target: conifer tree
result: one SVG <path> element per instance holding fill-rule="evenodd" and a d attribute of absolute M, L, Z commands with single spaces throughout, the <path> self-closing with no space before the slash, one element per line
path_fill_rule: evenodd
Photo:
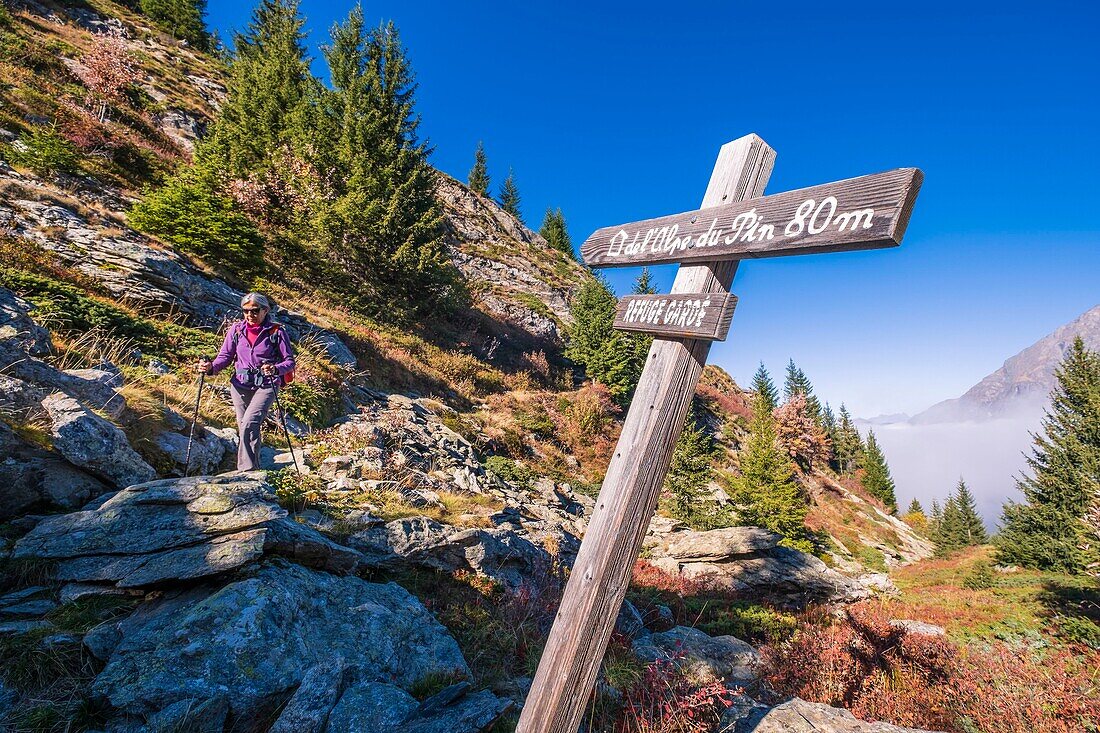
<path fill-rule="evenodd" d="M 482 141 L 479 141 L 478 145 L 475 151 L 475 163 L 469 173 L 468 180 L 468 187 L 474 192 L 482 196 L 488 196 L 488 192 L 490 183 L 490 178 L 487 169 L 487 160 Z"/>
<path fill-rule="evenodd" d="M 975 499 L 961 477 L 956 487 L 955 502 L 959 512 L 961 530 L 960 539 L 967 546 L 984 544 L 988 539 L 984 525 L 977 511 Z"/>
<path fill-rule="evenodd" d="M 652 281 L 652 274 L 649 267 L 643 267 L 641 272 L 635 281 L 632 292 L 635 294 L 656 294 L 657 290 Z"/>
<path fill-rule="evenodd" d="M 632 385 L 636 385 L 644 368 L 653 340 L 653 335 L 640 332 L 623 334 L 632 347 L 632 355 L 630 369 L 630 377 Z M 650 274 L 648 268 L 644 268 L 635 281 L 632 290 L 632 294 L 651 294 L 655 292 L 650 281 Z"/>
<path fill-rule="evenodd" d="M 140 11 L 167 32 L 201 50 L 209 50 L 211 46 L 211 38 L 206 28 L 204 20 L 207 4 L 206 0 L 140 0 Z"/>
<path fill-rule="evenodd" d="M 902 517 L 903 521 L 915 530 L 922 534 L 927 534 L 930 526 L 930 520 L 925 514 L 923 508 L 918 500 L 915 497 L 911 502 L 906 512 Z"/>
<path fill-rule="evenodd" d="M 299 148 L 307 136 L 304 121 L 305 103 L 318 88 L 311 74 L 304 44 L 304 20 L 300 14 L 297 0 L 261 0 L 245 32 L 234 37 L 235 55 L 230 64 L 227 94 L 207 139 L 196 149 L 196 161 L 209 160 L 224 174 L 231 178 L 242 178 L 269 165 L 269 154 L 283 145 Z"/>
<path fill-rule="evenodd" d="M 808 506 L 793 478 L 794 468 L 789 457 L 779 445 L 773 416 L 768 407 L 767 398 L 758 391 L 754 396 L 752 417 L 749 436 L 740 454 L 739 475 L 727 479 L 728 492 L 736 508 L 740 523 L 765 527 L 783 536 L 786 545 L 805 551 L 812 550 L 804 520 L 808 512 Z"/>
<path fill-rule="evenodd" d="M 822 427 L 822 414 L 820 402 L 814 394 L 812 386 L 804 371 L 797 367 L 791 358 L 788 364 L 784 386 L 784 396 L 787 401 L 796 394 L 804 395 L 806 399 L 808 412 L 818 425 Z"/>
<path fill-rule="evenodd" d="M 934 536 L 943 518 L 943 511 L 938 501 L 933 500 L 931 507 L 929 518 L 930 529 L 933 535 Z"/>
<path fill-rule="evenodd" d="M 766 410 L 769 415 L 778 407 L 778 392 L 769 373 L 761 361 L 760 364 L 753 377 L 752 390 L 760 399 L 759 405 L 761 409 Z M 757 404 L 754 400 L 754 406 Z"/>
<path fill-rule="evenodd" d="M 917 513 L 924 514 L 924 510 L 922 506 L 917 498 L 913 498 L 907 510 L 907 513 Z"/>
<path fill-rule="evenodd" d="M 663 489 L 669 514 L 696 529 L 713 529 L 715 508 L 706 506 L 706 490 L 713 476 L 713 463 L 716 451 L 713 439 L 702 429 L 693 410 L 689 415 L 675 446 Z"/>
<path fill-rule="evenodd" d="M 880 499 L 891 512 L 896 512 L 897 507 L 893 481 L 884 455 L 875 438 L 873 431 L 869 430 L 863 457 L 864 476 L 862 482 L 865 489 L 874 496 Z"/>
<path fill-rule="evenodd" d="M 626 334 L 613 328 L 614 317 L 617 304 L 616 298 L 602 278 L 595 277 L 589 280 L 581 287 L 571 303 L 571 313 L 574 322 L 568 331 L 568 345 L 565 351 L 566 356 L 584 367 L 588 377 L 606 385 L 614 398 L 621 404 L 626 403 L 636 384 L 638 370 L 635 365 L 636 345 L 628 339 Z"/>
<path fill-rule="evenodd" d="M 461 281 L 442 240 L 442 209 L 435 197 L 435 172 L 427 163 L 428 146 L 417 137 L 420 120 L 414 109 L 415 80 L 396 28 L 391 22 L 367 33 L 360 6 L 355 7 L 345 23 L 332 29 L 332 44 L 325 50 L 333 86 L 325 105 L 338 131 L 333 147 L 335 195 L 318 219 L 343 270 L 335 285 L 361 309 L 399 321 L 422 317 L 457 304 L 463 296 Z"/>
<path fill-rule="evenodd" d="M 515 180 L 513 169 L 509 169 L 509 173 L 502 185 L 499 194 L 499 202 L 502 208 L 522 223 L 522 218 L 519 207 L 521 200 Z"/>
<path fill-rule="evenodd" d="M 935 554 L 940 557 L 949 555 L 965 546 L 966 528 L 961 512 L 957 503 L 957 497 L 953 495 L 948 498 L 944 506 L 941 519 L 937 524 L 932 538 L 935 545 Z"/>
<path fill-rule="evenodd" d="M 563 213 L 559 207 L 556 211 L 548 208 L 544 217 L 539 233 L 552 248 L 562 252 L 572 258 L 576 257 Z"/>
<path fill-rule="evenodd" d="M 833 446 L 839 471 L 846 473 L 851 473 L 858 467 L 865 448 L 861 437 L 845 405 L 842 403 L 840 410 L 840 418 L 837 430 L 837 439 Z"/>
<path fill-rule="evenodd" d="M 821 413 L 821 429 L 829 446 L 827 460 L 834 469 L 838 468 L 838 463 L 836 459 L 836 444 L 839 437 L 839 428 L 836 416 L 827 402 Z"/>
<path fill-rule="evenodd" d="M 1033 434 L 1032 455 L 1026 458 L 1032 475 L 1017 479 L 1026 503 L 1009 503 L 1004 507 L 998 541 L 1000 562 L 1041 569 L 1077 573 L 1096 562 L 1098 554 L 1096 528 L 1087 523 L 1100 495 L 1100 354 L 1086 348 L 1082 339 L 1077 337 L 1055 372 L 1057 382 L 1043 421 L 1043 434 Z"/>

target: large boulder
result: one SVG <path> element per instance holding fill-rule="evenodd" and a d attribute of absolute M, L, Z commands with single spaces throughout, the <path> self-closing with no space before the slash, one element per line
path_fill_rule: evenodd
<path fill-rule="evenodd" d="M 0 287 L 0 354 L 11 354 L 17 352 L 32 356 L 45 356 L 52 352 L 52 344 L 47 330 L 35 323 L 31 315 L 35 307 L 7 289 Z"/>
<path fill-rule="evenodd" d="M 53 445 L 69 462 L 105 479 L 119 488 L 151 480 L 156 477 L 156 471 L 137 454 L 130 445 L 124 433 L 116 426 L 86 409 L 75 399 L 63 393 L 54 393 L 42 401 L 42 406 L 50 416 Z"/>
<path fill-rule="evenodd" d="M 760 527 L 750 526 L 742 526 L 703 531 L 686 531 L 673 533 L 663 542 L 662 549 L 666 554 L 682 562 L 712 562 L 752 556 L 771 550 L 778 546 L 781 536 Z"/>
<path fill-rule="evenodd" d="M 699 685 L 718 681 L 730 684 L 743 684 L 756 680 L 758 675 L 759 655 L 751 645 L 733 636 L 728 635 L 712 637 L 697 629 L 688 627 L 676 627 L 666 632 L 655 633 L 633 640 L 632 650 L 636 657 L 645 662 L 653 662 L 660 659 L 670 660 L 680 668 L 690 680 Z"/>
<path fill-rule="evenodd" d="M 718 727 L 724 733 L 930 733 L 922 730 L 901 727 L 881 722 L 869 722 L 858 720 L 847 710 L 794 698 L 773 707 L 759 704 L 747 698 L 741 698 L 726 711 Z"/>
<path fill-rule="evenodd" d="M 226 695 L 232 718 L 248 720 L 271 708 L 302 683 L 309 669 L 339 656 L 347 660 L 358 680 L 390 684 L 405 690 L 426 679 L 444 676 L 469 676 L 470 671 L 454 640 L 417 599 L 395 583 L 373 584 L 352 576 L 340 577 L 302 567 L 283 560 L 271 560 L 251 575 L 219 588 L 205 585 L 169 594 L 144 605 L 127 618 L 115 624 L 119 639 L 91 690 L 125 715 L 147 717 L 183 700 L 203 701 Z"/>
<path fill-rule="evenodd" d="M 23 441 L 5 423 L 0 422 L 0 511 L 0 521 L 41 508 L 60 508 L 71 510 L 79 508 L 95 497 L 109 490 L 107 485 L 95 477 L 78 469 L 51 452 Z"/>

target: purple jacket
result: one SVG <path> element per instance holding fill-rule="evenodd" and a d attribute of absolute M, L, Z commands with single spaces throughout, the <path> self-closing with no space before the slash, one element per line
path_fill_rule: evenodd
<path fill-rule="evenodd" d="M 245 331 L 245 321 L 238 321 L 229 328 L 219 354 L 211 363 L 210 374 L 215 374 L 234 362 L 236 372 L 244 372 L 250 369 L 258 369 L 265 364 L 275 364 L 277 375 L 281 376 L 295 369 L 294 353 L 284 326 L 275 325 L 269 317 L 264 323 L 254 345 L 249 344 Z M 235 373 L 232 381 L 239 386 L 245 386 L 245 382 Z"/>

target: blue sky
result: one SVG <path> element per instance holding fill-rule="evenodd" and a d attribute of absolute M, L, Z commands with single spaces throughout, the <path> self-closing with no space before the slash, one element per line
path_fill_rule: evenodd
<path fill-rule="evenodd" d="M 1015 353 L 1100 301 L 1100 191 L 1094 170 L 1100 161 L 1100 12 L 1093 3 L 875 3 L 421 2 L 388 0 L 363 4 L 369 21 L 393 20 L 400 29 L 420 85 L 417 101 L 436 167 L 465 181 L 479 139 L 485 143 L 494 189 L 514 168 L 526 222 L 536 230 L 547 207 L 562 207 L 576 244 L 600 227 L 697 208 L 720 145 L 752 131 L 779 151 L 768 194 L 909 165 L 924 169 L 925 182 L 903 245 L 897 249 L 743 262 L 733 286 L 740 300 L 728 341 L 714 347 L 711 358 L 745 385 L 762 359 L 779 381 L 789 356 L 807 372 L 823 399 L 847 404 L 857 416 L 920 409 L 959 394 Z M 303 0 L 316 74 L 325 72 L 319 49 L 333 23 L 346 17 L 351 2 Z M 207 22 L 226 38 L 246 24 L 248 4 L 211 3 Z M 628 291 L 635 269 L 608 272 L 617 292 Z M 658 269 L 658 286 L 667 291 L 675 270 Z"/>

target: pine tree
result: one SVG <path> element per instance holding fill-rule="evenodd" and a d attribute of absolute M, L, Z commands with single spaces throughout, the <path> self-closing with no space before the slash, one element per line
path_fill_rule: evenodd
<path fill-rule="evenodd" d="M 551 247 L 566 254 L 571 258 L 576 257 L 563 213 L 559 207 L 556 211 L 548 208 L 541 226 L 539 233 Z"/>
<path fill-rule="evenodd" d="M 804 395 L 806 399 L 808 412 L 818 425 L 822 427 L 822 412 L 820 402 L 813 393 L 813 388 L 806 374 L 790 359 L 788 364 L 784 386 L 784 397 L 788 400 L 796 394 Z"/>
<path fill-rule="evenodd" d="M 509 173 L 501 187 L 499 194 L 499 202 L 503 210 L 514 216 L 518 220 L 522 223 L 522 217 L 519 209 L 521 200 L 516 183 L 513 170 L 509 168 Z"/>
<path fill-rule="evenodd" d="M 937 524 L 932 538 L 935 545 L 935 554 L 940 557 L 948 556 L 966 545 L 966 527 L 955 494 L 947 499 L 943 509 L 942 517 Z"/>
<path fill-rule="evenodd" d="M 140 0 L 140 11 L 170 34 L 201 50 L 208 50 L 212 48 L 212 40 L 206 28 L 204 20 L 207 5 L 206 0 Z"/>
<path fill-rule="evenodd" d="M 875 438 L 873 431 L 869 430 L 863 457 L 864 474 L 862 484 L 868 492 L 882 501 L 891 512 L 896 512 L 897 507 L 893 481 L 884 455 Z"/>
<path fill-rule="evenodd" d="M 769 415 L 778 407 L 778 392 L 769 374 L 762 361 L 753 376 L 752 389 L 760 399 L 759 405 L 761 409 L 766 410 Z"/>
<path fill-rule="evenodd" d="M 236 51 L 230 66 L 226 97 L 207 139 L 196 149 L 196 161 L 209 160 L 228 178 L 241 178 L 268 167 L 270 153 L 284 145 L 301 148 L 307 136 L 304 122 L 305 106 L 318 87 L 310 72 L 304 41 L 304 20 L 299 13 L 297 0 L 262 0 L 255 10 L 245 33 L 237 35 L 234 43 Z"/>
<path fill-rule="evenodd" d="M 983 523 L 977 511 L 975 499 L 961 477 L 956 487 L 955 502 L 959 512 L 961 524 L 961 534 L 960 538 L 966 546 L 979 545 L 988 541 L 988 537 Z"/>
<path fill-rule="evenodd" d="M 707 507 L 706 490 L 713 476 L 713 463 L 716 452 L 714 441 L 701 427 L 693 410 L 687 419 L 674 449 L 663 490 L 666 498 L 666 506 L 671 515 L 696 529 L 706 529 L 713 528 L 715 509 L 712 502 Z"/>
<path fill-rule="evenodd" d="M 641 272 L 635 280 L 632 293 L 642 295 L 646 294 L 650 295 L 658 292 L 652 281 L 652 274 L 650 268 L 644 266 Z"/>
<path fill-rule="evenodd" d="M 468 186 L 470 190 L 482 196 L 488 196 L 488 192 L 490 183 L 490 178 L 487 169 L 487 160 L 483 144 L 480 140 L 475 151 L 475 163 L 468 176 Z"/>
<path fill-rule="evenodd" d="M 790 459 L 779 445 L 774 420 L 768 406 L 767 398 L 758 391 L 753 399 L 753 416 L 750 426 L 750 433 L 740 454 L 739 467 L 740 474 L 726 479 L 729 494 L 736 507 L 740 524 L 765 527 L 783 536 L 786 545 L 805 551 L 812 550 L 804 520 L 808 512 L 808 506 L 793 478 L 794 468 Z"/>
<path fill-rule="evenodd" d="M 907 510 L 907 513 L 917 513 L 924 514 L 924 510 L 922 506 L 917 498 L 913 498 Z"/>
<path fill-rule="evenodd" d="M 926 515 L 919 501 L 914 497 L 902 518 L 903 521 L 915 530 L 922 534 L 927 534 L 930 526 L 930 520 Z"/>
<path fill-rule="evenodd" d="M 626 333 L 613 329 L 617 300 L 605 282 L 598 278 L 591 278 L 581 287 L 571 303 L 571 313 L 574 322 L 568 331 L 568 345 L 565 352 L 566 356 L 584 367 L 587 376 L 606 385 L 617 402 L 625 404 L 636 385 L 638 372 L 636 344 L 631 341 Z"/>
<path fill-rule="evenodd" d="M 838 469 L 839 465 L 836 459 L 836 446 L 839 436 L 839 429 L 836 417 L 827 402 L 821 413 L 821 429 L 829 446 L 827 460 L 834 469 Z"/>
<path fill-rule="evenodd" d="M 840 418 L 837 430 L 837 439 L 833 446 L 838 466 L 838 470 L 844 473 L 850 473 L 859 467 L 861 458 L 865 450 L 862 439 L 845 405 L 842 403 L 840 410 Z"/>
<path fill-rule="evenodd" d="M 1096 528 L 1087 523 L 1100 495 L 1100 354 L 1086 348 L 1079 336 L 1067 352 L 1055 373 L 1057 383 L 1043 421 L 1043 434 L 1033 434 L 1032 455 L 1026 458 L 1032 475 L 1019 478 L 1017 484 L 1024 496 L 1025 503 L 1009 503 L 1003 509 L 1002 526 L 998 536 L 998 561 L 1034 568 L 1079 573 L 1098 560 Z"/>
<path fill-rule="evenodd" d="M 464 297 L 461 281 L 442 240 L 442 209 L 435 196 L 435 173 L 426 160 L 430 148 L 417 137 L 420 120 L 414 109 L 415 80 L 396 27 L 391 23 L 366 32 L 361 7 L 355 7 L 345 23 L 332 29 L 332 44 L 325 49 L 333 86 L 324 105 L 338 132 L 332 147 L 335 196 L 317 218 L 339 263 L 339 277 L 333 285 L 362 310 L 399 321 L 420 318 L 455 305 Z"/>

